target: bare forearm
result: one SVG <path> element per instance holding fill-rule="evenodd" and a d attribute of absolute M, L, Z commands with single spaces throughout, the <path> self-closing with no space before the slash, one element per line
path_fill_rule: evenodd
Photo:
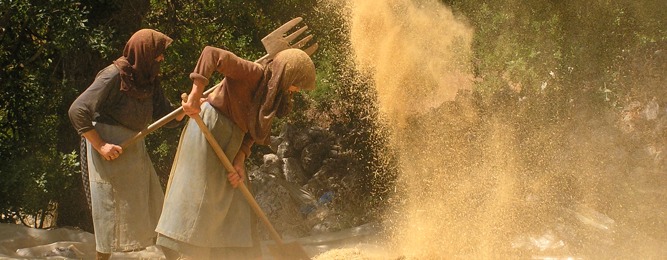
<path fill-rule="evenodd" d="M 106 160 L 113 160 L 117 158 L 122 154 L 123 150 L 119 145 L 108 143 L 102 139 L 98 132 L 94 129 L 86 132 L 82 134 L 91 144 L 96 151 Z"/>
<path fill-rule="evenodd" d="M 195 99 L 195 98 L 198 100 L 202 97 L 204 89 L 206 85 L 202 82 L 197 80 L 194 80 L 191 91 L 189 97 Z"/>
<path fill-rule="evenodd" d="M 107 143 L 100 137 L 100 136 L 98 132 L 94 129 L 93 129 L 81 134 L 90 142 L 94 149 L 99 151 L 102 146 Z"/>
<path fill-rule="evenodd" d="M 233 161 L 233 164 L 239 166 L 244 165 L 245 161 L 245 160 L 247 157 L 247 155 L 241 150 L 239 150 Z"/>

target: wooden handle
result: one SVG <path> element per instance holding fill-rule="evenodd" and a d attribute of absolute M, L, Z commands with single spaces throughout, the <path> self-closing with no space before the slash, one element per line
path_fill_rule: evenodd
<path fill-rule="evenodd" d="M 198 125 L 208 142 L 227 171 L 231 173 L 236 173 L 236 171 L 218 143 L 199 115 L 198 113 L 190 116 Z M 275 240 L 278 245 L 284 245 L 283 240 L 274 228 L 246 186 L 244 182 L 241 182 L 238 187 L 241 192 L 256 214 L 261 220 L 269 231 L 271 237 Z M 184 93 L 180 96 L 185 100 L 187 100 L 187 94 Z"/>
<path fill-rule="evenodd" d="M 182 106 L 181 106 L 162 118 L 150 125 L 133 136 L 133 137 L 129 138 L 120 145 L 123 149 L 125 149 L 135 142 L 151 133 L 173 120 L 179 115 L 184 112 Z M 207 96 L 220 86 L 222 85 L 222 81 L 214 86 L 203 93 L 203 96 L 206 97 Z"/>
<path fill-rule="evenodd" d="M 180 107 L 173 111 L 159 120 L 150 125 L 122 143 L 120 146 L 124 149 L 135 143 L 135 142 L 163 126 L 171 121 L 176 118 L 179 114 L 183 113 L 183 109 L 184 108 Z"/>

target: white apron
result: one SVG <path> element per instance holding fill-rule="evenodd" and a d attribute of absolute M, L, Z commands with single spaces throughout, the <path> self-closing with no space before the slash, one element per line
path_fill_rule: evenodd
<path fill-rule="evenodd" d="M 187 254 L 188 247 L 194 251 L 222 252 L 245 248 L 249 249 L 259 245 L 250 233 L 255 219 L 249 205 L 239 190 L 233 188 L 227 179 L 227 172 L 194 120 L 190 120 L 183 132 L 171 173 L 173 177 L 156 231 L 160 234 L 158 245 L 165 246 Z M 203 103 L 200 115 L 231 162 L 239 150 L 245 133 L 230 120 L 217 112 L 209 103 Z"/>
<path fill-rule="evenodd" d="M 160 215 L 164 197 L 162 188 L 145 147 L 144 138 L 124 150 L 122 154 L 115 160 L 107 161 L 87 142 L 87 153 L 91 194 L 92 212 L 95 234 L 97 251 L 103 253 L 138 250 L 153 245 L 156 235 L 155 228 Z M 136 132 L 123 127 L 97 123 L 95 129 L 105 142 L 119 144 L 136 134 Z"/>

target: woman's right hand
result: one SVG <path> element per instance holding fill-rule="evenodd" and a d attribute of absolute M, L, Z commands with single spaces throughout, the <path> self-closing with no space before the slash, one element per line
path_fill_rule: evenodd
<path fill-rule="evenodd" d="M 115 159 L 119 157 L 122 154 L 123 150 L 121 146 L 113 144 L 107 143 L 105 143 L 96 149 L 101 156 L 106 160 L 110 161 Z"/>
<path fill-rule="evenodd" d="M 121 146 L 109 143 L 108 143 L 101 138 L 98 133 L 94 128 L 89 131 L 83 133 L 83 135 L 97 152 L 106 160 L 109 161 L 113 160 L 117 158 L 122 154 L 123 150 Z"/>
<path fill-rule="evenodd" d="M 202 95 L 201 91 L 198 91 L 203 88 L 194 84 L 193 83 L 193 88 L 190 94 L 189 95 L 183 94 L 182 97 L 182 103 L 183 111 L 184 111 L 186 115 L 190 116 L 191 115 L 198 114 L 201 110 L 200 106 L 201 106 L 202 101 L 201 100 L 201 95 Z"/>

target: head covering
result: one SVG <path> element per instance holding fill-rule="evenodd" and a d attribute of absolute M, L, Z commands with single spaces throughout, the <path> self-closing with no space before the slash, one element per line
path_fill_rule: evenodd
<path fill-rule="evenodd" d="M 149 29 L 142 29 L 133 34 L 126 44 L 121 57 L 113 62 L 119 68 L 121 76 L 121 91 L 132 97 L 141 99 L 151 97 L 154 89 L 159 86 L 158 73 L 159 75 L 159 62 L 154 60 L 163 53 L 173 40 L 169 37 L 157 31 Z"/>
<path fill-rule="evenodd" d="M 266 65 L 263 78 L 259 87 L 254 96 L 254 110 L 250 115 L 257 118 L 250 118 L 249 123 L 249 131 L 255 141 L 259 144 L 268 144 L 272 120 L 276 115 L 280 118 L 286 115 L 291 111 L 292 103 L 292 95 L 288 90 L 290 86 L 295 86 L 302 90 L 313 90 L 315 87 L 315 66 L 308 54 L 301 50 L 296 48 L 291 48 L 278 53 L 273 60 Z"/>

